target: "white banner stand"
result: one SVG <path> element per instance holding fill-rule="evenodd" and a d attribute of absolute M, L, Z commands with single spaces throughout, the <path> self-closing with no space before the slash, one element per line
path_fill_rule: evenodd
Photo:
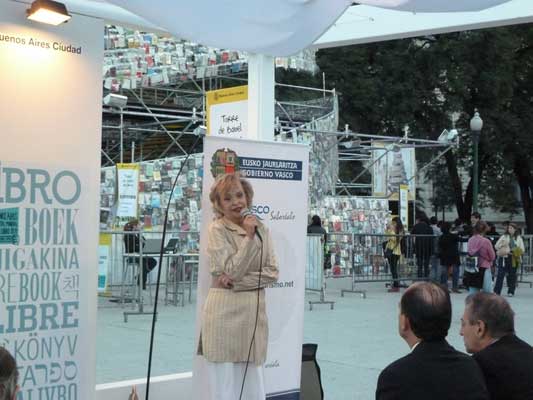
<path fill-rule="evenodd" d="M 93 400 L 95 396 L 95 368 L 96 304 L 98 261 L 99 199 L 103 44 L 102 37 L 104 29 L 102 20 L 74 14 L 68 23 L 56 27 L 26 20 L 26 13 L 29 3 L 2 1 L 0 5 L 0 58 L 2 65 L 0 76 L 0 129 L 2 140 L 0 148 L 0 227 L 9 225 L 10 237 L 0 237 L 0 341 L 16 358 L 19 369 L 21 390 L 18 400 L 53 399 Z"/>
<path fill-rule="evenodd" d="M 305 282 L 307 206 L 308 192 L 308 168 L 309 150 L 308 146 L 274 142 L 262 142 L 218 137 L 207 137 L 204 141 L 204 171 L 199 273 L 197 299 L 197 326 L 195 344 L 199 340 L 202 310 L 212 280 L 209 271 L 207 251 L 208 226 L 213 219 L 212 207 L 209 198 L 209 192 L 214 180 L 213 171 L 235 168 L 250 181 L 254 190 L 254 202 L 252 207 L 271 232 L 280 271 L 279 282 L 273 287 L 266 289 L 266 300 L 269 325 L 269 341 L 265 371 L 265 383 L 268 399 L 285 400 L 297 399 L 300 391 L 300 382 Z M 193 398 L 200 400 L 210 399 L 204 357 L 197 356 L 194 363 L 193 380 Z"/>

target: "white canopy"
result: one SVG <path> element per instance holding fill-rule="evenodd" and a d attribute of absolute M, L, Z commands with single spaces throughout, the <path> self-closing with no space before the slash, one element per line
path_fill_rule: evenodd
<path fill-rule="evenodd" d="M 96 0 L 92 1 L 76 0 L 64 0 L 71 11 L 103 18 L 110 22 L 159 32 L 164 31 L 175 36 L 219 48 L 227 48 L 277 56 L 290 55 L 315 43 L 319 48 L 375 40 L 381 40 L 415 35 L 419 32 L 441 31 L 462 29 L 458 21 L 466 21 L 463 29 L 475 28 L 479 18 L 490 15 L 494 26 L 500 17 L 510 22 L 513 18 L 529 18 L 533 16 L 533 1 L 529 0 L 358 0 L 361 5 L 349 7 L 353 2 L 349 0 L 197 0 Z M 508 5 L 508 14 L 498 14 L 491 11 Z M 445 13 L 436 16 L 434 12 Z"/>
<path fill-rule="evenodd" d="M 108 0 L 108 1 L 144 18 L 168 31 L 177 37 L 187 39 L 217 48 L 228 48 L 270 55 L 289 55 L 309 46 L 328 29 L 352 2 L 347 0 L 215 0 L 152 0 L 148 2 L 144 0 Z"/>
<path fill-rule="evenodd" d="M 405 12 L 363 5 L 349 8 L 322 37 L 315 41 L 314 46 L 320 48 L 326 48 L 354 44 L 364 43 L 450 32 L 486 28 L 498 26 L 533 22 L 533 0 L 513 0 L 503 4 L 476 12 L 435 13 L 421 13 Z M 448 0 L 455 4 L 464 2 Z"/>
<path fill-rule="evenodd" d="M 506 2 L 510 0 L 361 0 L 356 3 L 372 6 L 393 9 L 397 11 L 405 11 L 421 13 L 463 12 L 480 11 Z"/>

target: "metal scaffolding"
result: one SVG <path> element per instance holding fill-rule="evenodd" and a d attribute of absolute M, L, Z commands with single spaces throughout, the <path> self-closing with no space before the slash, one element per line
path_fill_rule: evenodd
<path fill-rule="evenodd" d="M 439 160 L 448 152 L 458 147 L 459 143 L 458 137 L 450 141 L 441 139 L 437 140 L 421 139 L 410 137 L 408 130 L 405 131 L 403 136 L 390 136 L 353 132 L 346 126 L 344 131 L 328 131 L 298 127 L 298 128 L 282 126 L 281 130 L 292 131 L 301 131 L 318 133 L 336 138 L 335 145 L 338 149 L 338 157 L 339 164 L 350 161 L 355 161 L 360 163 L 362 170 L 353 178 L 348 182 L 338 179 L 336 187 L 336 195 L 354 195 L 349 189 L 372 189 L 372 182 L 360 182 L 371 173 L 371 168 L 381 159 L 385 157 L 391 152 L 396 152 L 405 148 L 422 148 L 439 150 L 438 154 L 434 155 L 430 160 L 421 167 L 416 169 L 415 175 L 408 177 L 407 183 L 414 179 L 422 172 Z M 373 151 L 385 151 L 378 158 L 373 157 Z M 375 142 L 379 142 L 381 146 L 375 146 Z"/>
<path fill-rule="evenodd" d="M 247 83 L 246 71 L 229 75 L 205 78 L 198 80 L 191 79 L 177 82 L 173 87 L 143 87 L 136 89 L 122 89 L 119 94 L 129 97 L 126 106 L 119 108 L 103 105 L 102 166 L 109 166 L 121 161 L 135 162 L 172 156 L 186 155 L 188 147 L 197 133 L 197 128 L 206 124 L 206 91 Z M 333 111 L 336 100 L 335 91 L 282 84 L 276 84 L 281 87 L 318 93 L 316 99 L 301 102 L 277 100 L 275 109 L 278 126 L 298 128 Z M 201 146 L 192 151 L 197 153 L 202 150 Z"/>

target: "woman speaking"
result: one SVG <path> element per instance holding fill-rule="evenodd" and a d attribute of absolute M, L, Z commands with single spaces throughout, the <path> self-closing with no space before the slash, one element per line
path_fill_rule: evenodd
<path fill-rule="evenodd" d="M 228 174 L 217 177 L 211 189 L 210 198 L 216 217 L 209 227 L 208 240 L 208 251 L 210 270 L 212 281 L 203 310 L 199 348 L 198 353 L 204 356 L 207 362 L 211 398 L 218 400 L 236 400 L 240 398 L 244 375 L 247 370 L 241 399 L 252 400 L 265 400 L 263 367 L 266 357 L 268 338 L 268 327 L 265 303 L 265 294 L 264 287 L 278 280 L 278 267 L 270 234 L 266 227 L 252 215 L 247 212 L 252 205 L 253 191 L 251 184 L 237 174 Z"/>

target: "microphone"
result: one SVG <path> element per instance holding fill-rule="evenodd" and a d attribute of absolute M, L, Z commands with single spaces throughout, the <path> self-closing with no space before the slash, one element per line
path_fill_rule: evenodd
<path fill-rule="evenodd" d="M 251 212 L 248 208 L 243 208 L 240 213 L 241 217 L 244 218 L 245 218 L 245 217 L 250 215 L 255 216 L 255 214 Z"/>
<path fill-rule="evenodd" d="M 249 210 L 248 208 L 243 208 L 240 213 L 240 214 L 243 219 L 246 217 L 251 215 L 260 220 L 260 218 Z M 257 235 L 261 242 L 263 241 L 261 236 L 258 231 L 257 226 L 255 228 L 255 234 Z"/>

